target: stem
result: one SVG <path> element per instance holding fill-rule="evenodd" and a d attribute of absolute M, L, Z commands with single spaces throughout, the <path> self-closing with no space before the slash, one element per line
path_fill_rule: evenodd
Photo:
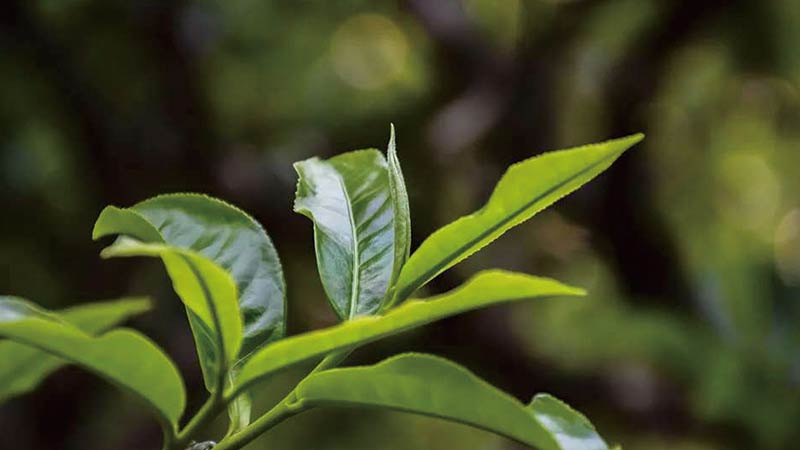
<path fill-rule="evenodd" d="M 290 404 L 294 397 L 294 389 L 271 410 L 242 430 L 216 446 L 214 450 L 236 450 L 240 449 L 251 442 L 256 438 L 269 429 L 286 419 L 301 412 L 304 408 L 291 406 Z"/>
<path fill-rule="evenodd" d="M 245 428 L 216 446 L 214 450 L 236 450 L 240 449 L 251 442 L 265 432 L 287 419 L 308 409 L 308 407 L 295 403 L 296 397 L 296 387 L 274 407 L 272 409 Z M 303 380 L 321 371 L 332 368 L 339 364 L 350 354 L 351 350 L 350 349 L 328 354 Z"/>
<path fill-rule="evenodd" d="M 200 409 L 189 422 L 178 434 L 169 447 L 174 450 L 182 450 L 187 447 L 193 435 L 201 429 L 206 427 L 210 422 L 214 420 L 224 406 L 221 394 L 216 393 L 209 397 Z"/>
<path fill-rule="evenodd" d="M 176 430 L 169 424 L 163 421 L 162 426 L 162 431 L 163 439 L 162 450 L 173 450 L 173 444 L 176 438 Z"/>

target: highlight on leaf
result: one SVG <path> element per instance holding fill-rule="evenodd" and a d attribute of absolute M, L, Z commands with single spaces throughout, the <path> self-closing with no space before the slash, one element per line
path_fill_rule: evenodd
<path fill-rule="evenodd" d="M 95 239 L 109 235 L 127 236 L 151 245 L 164 244 L 172 249 L 163 248 L 159 254 L 166 264 L 176 290 L 187 305 L 187 313 L 195 339 L 205 383 L 209 391 L 221 390 L 225 380 L 232 384 L 236 373 L 226 373 L 230 368 L 242 363 L 256 350 L 285 336 L 285 284 L 281 264 L 272 241 L 258 222 L 241 210 L 221 200 L 199 194 L 182 193 L 162 195 L 141 202 L 129 208 L 108 207 L 102 211 L 95 225 L 93 235 Z M 247 425 L 249 419 L 248 394 L 242 394 L 230 408 L 232 431 Z M 106 256 L 137 255 L 129 247 L 125 252 L 118 248 L 104 252 Z M 218 278 L 219 293 L 215 288 L 207 277 Z M 205 306 L 195 301 L 205 298 Z M 195 276 L 181 277 L 182 269 L 186 274 Z M 181 255 L 176 259 L 170 254 Z"/>
<path fill-rule="evenodd" d="M 371 149 L 345 153 L 326 160 L 314 158 L 295 163 L 294 167 L 299 175 L 294 210 L 312 219 L 314 226 L 314 238 L 318 267 L 323 286 L 332 306 L 341 319 L 348 320 L 360 315 L 372 314 L 379 309 L 392 280 L 398 260 L 395 254 L 395 236 L 397 216 L 391 182 L 385 159 L 379 151 Z"/>

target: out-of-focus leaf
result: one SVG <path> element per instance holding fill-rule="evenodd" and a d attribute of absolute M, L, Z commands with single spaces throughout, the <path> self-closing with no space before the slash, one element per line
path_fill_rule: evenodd
<path fill-rule="evenodd" d="M 63 360 L 48 353 L 26 345 L 11 341 L 2 341 L 0 347 L 0 402 L 14 396 L 30 392 L 44 379 L 67 363 Z M 131 298 L 114 301 L 84 304 L 61 311 L 59 315 L 62 319 L 87 333 L 92 335 L 103 332 L 135 315 L 142 313 L 150 308 L 150 301 L 144 298 Z"/>
<path fill-rule="evenodd" d="M 459 365 L 436 356 L 420 354 L 405 354 L 391 358 L 373 366 L 335 369 L 313 375 L 301 383 L 296 390 L 295 406 L 303 407 L 337 405 L 387 408 L 442 418 L 488 430 L 541 450 L 607 450 L 606 444 L 586 419 L 563 403 L 548 395 L 538 395 L 527 407 L 516 399 L 490 385 Z"/>
<path fill-rule="evenodd" d="M 233 390 L 238 391 L 259 380 L 288 366 L 338 350 L 351 348 L 456 314 L 500 303 L 545 296 L 583 295 L 584 291 L 560 283 L 554 280 L 499 270 L 492 270 L 479 273 L 459 288 L 426 300 L 411 300 L 381 316 L 362 317 L 327 329 L 306 333 L 279 341 L 257 352 L 242 368 L 239 378 L 239 385 Z"/>
<path fill-rule="evenodd" d="M 332 305 L 339 316 L 346 320 L 373 313 L 379 309 L 389 287 L 396 262 L 395 231 L 398 226 L 404 228 L 405 224 L 396 224 L 395 202 L 386 161 L 379 151 L 371 149 L 345 153 L 327 160 L 313 158 L 295 163 L 295 169 L 299 176 L 294 210 L 307 216 L 314 222 L 315 246 L 319 271 L 323 286 Z"/>
<path fill-rule="evenodd" d="M 185 406 L 185 391 L 183 382 L 174 364 L 157 346 L 144 336 L 132 330 L 118 329 L 97 337 L 92 337 L 53 314 L 42 310 L 22 299 L 10 297 L 0 297 L 0 336 L 22 344 L 34 347 L 89 370 L 127 391 L 137 396 L 154 409 L 161 423 L 168 429 L 175 429 Z"/>
<path fill-rule="evenodd" d="M 428 237 L 412 255 L 402 269 L 396 287 L 395 302 L 402 301 L 423 285 L 442 272 L 476 252 L 497 238 L 509 229 L 521 223 L 590 180 L 610 166 L 624 151 L 641 140 L 643 135 L 637 134 L 628 137 L 580 147 L 546 153 L 512 165 L 498 183 L 487 204 L 475 213 L 461 218 L 441 228 Z"/>
<path fill-rule="evenodd" d="M 115 243 L 101 252 L 103 258 L 118 257 L 146 256 L 161 258 L 172 281 L 174 289 L 186 307 L 194 334 L 206 385 L 209 390 L 213 390 L 227 369 L 231 367 L 236 359 L 242 342 L 242 321 L 237 300 L 236 286 L 229 273 L 204 256 L 192 251 L 160 243 L 145 243 L 124 236 L 117 239 Z"/>

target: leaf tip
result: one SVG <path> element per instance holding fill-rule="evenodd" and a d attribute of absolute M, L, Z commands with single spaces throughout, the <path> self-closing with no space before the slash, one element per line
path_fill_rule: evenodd
<path fill-rule="evenodd" d="M 588 291 L 585 289 L 578 287 L 571 287 L 569 288 L 570 292 L 570 295 L 581 297 L 584 297 L 588 295 Z"/>
<path fill-rule="evenodd" d="M 390 135 L 387 152 L 391 155 L 392 154 L 396 152 L 396 142 L 395 127 L 393 123 L 390 123 Z"/>

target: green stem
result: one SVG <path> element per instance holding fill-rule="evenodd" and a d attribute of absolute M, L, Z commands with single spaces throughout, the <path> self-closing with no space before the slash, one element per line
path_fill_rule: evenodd
<path fill-rule="evenodd" d="M 287 419 L 308 409 L 306 406 L 296 403 L 296 387 L 274 407 L 248 426 L 216 446 L 214 450 L 236 450 L 240 449 L 251 442 L 265 432 Z M 335 367 L 349 355 L 350 349 L 329 354 L 303 379 L 305 379 L 318 372 Z"/>
<path fill-rule="evenodd" d="M 216 417 L 224 406 L 221 394 L 212 394 L 185 427 L 179 432 L 171 444 L 169 448 L 173 450 L 182 450 L 187 447 L 192 437 L 200 430 L 208 426 Z"/>
<path fill-rule="evenodd" d="M 162 450 L 173 450 L 173 444 L 176 438 L 176 430 L 168 423 L 165 422 L 161 424 L 162 426 L 162 431 L 163 439 Z"/>

